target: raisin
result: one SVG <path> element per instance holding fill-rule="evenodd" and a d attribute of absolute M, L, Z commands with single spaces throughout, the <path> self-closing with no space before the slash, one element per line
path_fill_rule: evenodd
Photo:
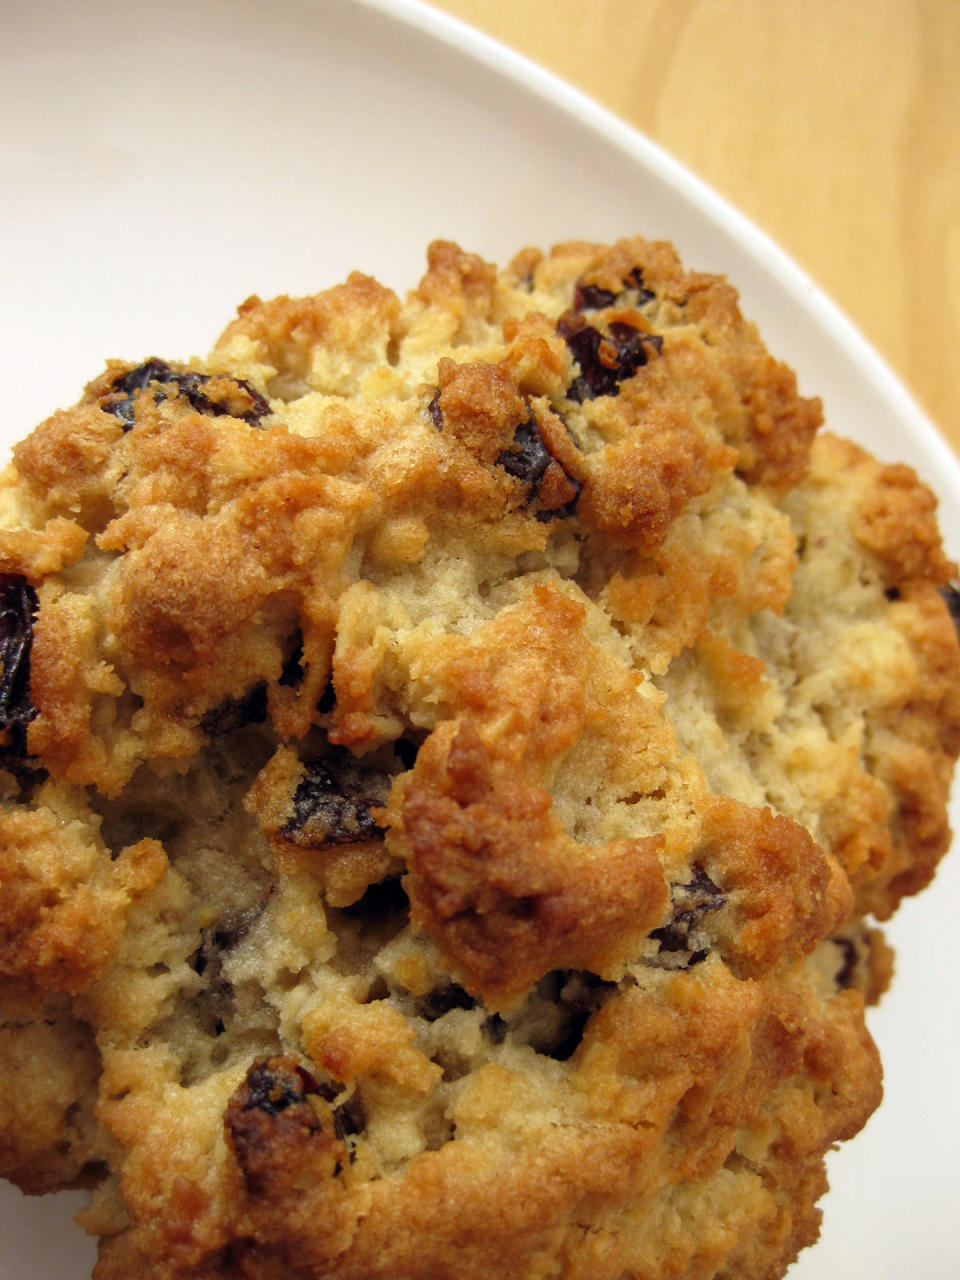
<path fill-rule="evenodd" d="M 597 310 L 611 306 L 616 302 L 618 295 L 612 291 L 594 285 L 578 282 L 576 286 L 573 306 L 576 311 Z"/>
<path fill-rule="evenodd" d="M 261 419 L 270 413 L 269 403 L 244 379 L 225 378 L 230 393 L 228 397 L 215 399 L 204 390 L 211 381 L 211 376 L 189 371 L 175 379 L 177 385 L 195 409 L 208 416 L 229 416 L 237 418 L 252 426 L 259 426 Z M 243 393 L 240 403 L 236 403 L 236 393 L 232 388 L 237 388 Z M 250 407 L 244 407 L 248 400 Z M 218 395 L 224 396 L 221 390 Z"/>
<path fill-rule="evenodd" d="M 225 1133 L 243 1175 L 248 1196 L 272 1202 L 302 1195 L 302 1190 L 312 1179 L 338 1176 L 343 1170 L 343 1155 L 353 1155 L 345 1140 L 363 1122 L 363 1112 L 350 1100 L 341 1107 L 332 1106 L 341 1090 L 334 1084 L 321 1082 L 292 1055 L 279 1055 L 257 1059 L 229 1101 L 224 1114 Z"/>
<path fill-rule="evenodd" d="M 634 267 L 624 280 L 626 285 L 637 293 L 637 305 L 642 305 L 653 300 L 656 296 L 655 292 L 647 287 L 644 282 L 642 271 L 639 267 Z"/>
<path fill-rule="evenodd" d="M 229 698 L 201 717 L 200 728 L 209 736 L 219 736 L 236 731 L 248 725 L 263 723 L 267 715 L 267 687 L 265 683 L 258 683 L 240 699 Z"/>
<path fill-rule="evenodd" d="M 634 291 L 637 296 L 635 304 L 639 306 L 654 299 L 655 294 L 645 286 L 640 268 L 634 268 L 622 281 L 623 288 L 619 293 L 596 285 L 578 281 L 575 288 L 573 307 L 578 312 L 603 309 L 614 305 L 629 291 Z"/>
<path fill-rule="evenodd" d="M 537 519 L 543 522 L 573 514 L 582 486 L 564 467 L 559 459 L 552 452 L 532 411 L 527 420 L 516 428 L 510 446 L 499 454 L 494 461 L 510 475 L 525 484 L 529 489 L 531 499 L 544 499 L 541 487 L 552 467 L 551 483 L 546 486 L 556 495 L 558 488 L 566 500 L 559 503 L 554 495 L 552 506 L 545 500 L 535 514 Z M 443 432 L 444 420 L 439 389 L 427 406 L 427 412 L 437 430 Z"/>
<path fill-rule="evenodd" d="M 201 932 L 201 946 L 191 959 L 191 965 L 198 974 L 204 974 L 211 966 L 218 969 L 221 953 L 233 949 L 243 940 L 264 910 L 264 904 L 261 902 L 223 917 L 214 924 Z"/>
<path fill-rule="evenodd" d="M 698 935 L 698 927 L 705 916 L 723 907 L 727 900 L 700 864 L 694 864 L 692 879 L 686 883 L 671 884 L 672 915 L 668 924 L 653 931 L 650 936 L 659 943 L 660 954 L 673 955 L 683 965 L 694 965 L 703 961 L 708 956 L 708 949 Z"/>
<path fill-rule="evenodd" d="M 114 379 L 109 393 L 101 399 L 101 408 L 117 417 L 126 424 L 125 429 L 129 429 L 135 422 L 134 399 L 136 393 L 143 390 L 152 382 L 167 381 L 171 371 L 166 363 L 156 359 L 151 359 L 134 368 Z"/>
<path fill-rule="evenodd" d="M 939 588 L 939 592 L 946 605 L 955 629 L 960 637 L 960 589 L 952 582 Z"/>
<path fill-rule="evenodd" d="M 223 954 L 238 946 L 263 912 L 264 904 L 260 902 L 245 909 L 226 915 L 201 933 L 201 945 L 187 961 L 197 974 L 204 978 L 204 987 L 197 997 L 197 1005 L 216 1035 L 227 1029 L 224 1019 L 229 1017 L 232 1009 L 234 991 L 231 982 L 223 975 Z"/>
<path fill-rule="evenodd" d="M 439 403 L 440 397 L 440 390 L 438 389 L 427 406 L 427 411 L 435 428 L 442 433 L 443 427 L 443 413 Z"/>
<path fill-rule="evenodd" d="M 175 371 L 166 362 L 153 358 L 114 379 L 109 392 L 100 398 L 101 409 L 119 418 L 128 430 L 135 422 L 135 399 L 137 394 L 155 384 L 154 399 L 157 404 L 168 398 L 167 393 L 159 388 L 163 386 L 176 388 L 176 393 L 184 396 L 195 410 L 209 416 L 229 415 L 244 421 L 250 426 L 259 427 L 262 418 L 271 412 L 268 402 L 245 380 L 205 374 L 193 370 Z"/>
<path fill-rule="evenodd" d="M 859 956 L 855 944 L 849 939 L 834 938 L 830 939 L 841 952 L 841 960 L 833 981 L 839 990 L 847 990 L 855 984 L 859 962 Z"/>
<path fill-rule="evenodd" d="M 498 455 L 497 462 L 507 473 L 529 485 L 532 489 L 536 489 L 553 459 L 545 445 L 536 420 L 532 415 L 529 420 L 516 428 L 511 448 Z"/>
<path fill-rule="evenodd" d="M 529 419 L 516 428 L 511 447 L 499 454 L 496 461 L 508 474 L 527 485 L 533 498 L 540 497 L 540 489 L 548 470 L 552 466 L 560 467 L 567 482 L 572 488 L 574 496 L 560 507 L 536 510 L 536 518 L 542 522 L 571 515 L 575 509 L 582 485 L 564 469 L 547 447 L 536 417 L 532 413 Z"/>
<path fill-rule="evenodd" d="M 256 1109 L 271 1117 L 275 1117 L 289 1108 L 303 1104 L 308 1093 L 315 1093 L 331 1102 L 335 1095 L 330 1086 L 321 1086 L 305 1068 L 285 1056 L 257 1060 L 248 1072 L 246 1079 L 246 1097 L 243 1104 L 243 1110 Z"/>
<path fill-rule="evenodd" d="M 578 402 L 619 393 L 620 383 L 628 379 L 649 362 L 651 352 L 659 353 L 662 347 L 662 337 L 650 334 L 622 321 L 610 322 L 608 335 L 586 323 L 576 312 L 567 312 L 558 322 L 558 329 L 581 370 L 568 389 L 569 398 Z"/>
<path fill-rule="evenodd" d="M 384 770 L 365 767 L 344 750 L 333 755 L 305 763 L 305 774 L 293 795 L 293 812 L 278 834 L 301 847 L 322 848 L 382 837 L 382 831 L 371 815 L 371 808 L 384 802 L 389 785 L 389 777 Z"/>
<path fill-rule="evenodd" d="M 26 755 L 26 726 L 39 714 L 30 697 L 30 660 L 33 636 L 33 626 L 39 607 L 36 591 L 21 574 L 1 574 L 0 579 L 0 662 L 2 669 L 0 676 L 0 731 L 6 739 L 6 751 L 17 757 Z"/>
<path fill-rule="evenodd" d="M 346 1143 L 347 1139 L 361 1134 L 366 1126 L 366 1114 L 359 1093 L 354 1093 L 338 1106 L 332 1106 L 341 1091 L 335 1084 L 317 1080 L 312 1073 L 289 1055 L 257 1060 L 247 1074 L 244 1110 L 256 1109 L 271 1117 L 275 1117 L 290 1108 L 302 1105 L 310 1095 L 315 1095 L 331 1105 L 334 1127 L 337 1138 Z"/>

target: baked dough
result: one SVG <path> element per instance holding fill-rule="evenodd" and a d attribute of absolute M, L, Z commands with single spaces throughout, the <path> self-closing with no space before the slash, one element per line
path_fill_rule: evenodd
<path fill-rule="evenodd" d="M 960 658 L 933 497 L 913 473 L 820 430 L 821 408 L 765 348 L 726 280 L 686 271 L 669 245 L 638 240 L 522 252 L 503 272 L 448 242 L 430 246 L 427 274 L 405 300 L 364 274 L 309 298 L 248 299 L 206 359 L 109 364 L 74 408 L 54 414 L 18 446 L 0 487 L 0 1172 L 31 1193 L 86 1183 L 95 1189 L 81 1223 L 101 1240 L 96 1280 L 667 1280 L 774 1280 L 817 1234 L 826 1150 L 858 1131 L 880 1100 L 880 1067 L 863 1015 L 890 980 L 891 954 L 877 925 L 930 879 L 949 842 L 945 805 L 960 738 Z"/>

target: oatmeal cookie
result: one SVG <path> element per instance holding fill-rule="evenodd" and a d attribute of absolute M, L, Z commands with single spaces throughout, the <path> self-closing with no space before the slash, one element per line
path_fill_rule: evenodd
<path fill-rule="evenodd" d="M 101 1239 L 96 1280 L 487 1280 L 774 1279 L 817 1234 L 826 1150 L 859 1130 L 880 1100 L 880 1067 L 863 1015 L 889 982 L 892 960 L 879 925 L 929 880 L 949 841 L 945 804 L 960 736 L 957 600 L 929 492 L 913 473 L 820 430 L 821 408 L 765 348 L 726 280 L 685 270 L 670 245 L 636 240 L 523 252 L 503 271 L 447 242 L 431 245 L 426 275 L 405 300 L 362 273 L 317 296 L 246 301 L 206 359 L 109 363 L 72 409 L 55 413 L 15 449 L 0 494 L 0 1171 L 29 1192 L 90 1184 L 82 1225 Z"/>

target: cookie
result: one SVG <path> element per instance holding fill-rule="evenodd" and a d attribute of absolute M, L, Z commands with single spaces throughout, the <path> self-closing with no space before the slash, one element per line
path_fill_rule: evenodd
<path fill-rule="evenodd" d="M 96 1280 L 329 1280 L 776 1278 L 817 1235 L 826 1151 L 858 1132 L 880 1100 L 880 1064 L 863 1015 L 889 983 L 893 961 L 879 925 L 930 879 L 949 842 L 945 805 L 960 737 L 957 599 L 930 492 L 915 475 L 821 429 L 821 407 L 765 347 L 726 280 L 685 270 L 670 245 L 637 240 L 523 252 L 502 271 L 446 242 L 431 245 L 426 275 L 405 300 L 362 273 L 316 296 L 246 301 L 206 359 L 110 362 L 72 409 L 55 413 L 16 448 L 0 487 L 0 1170 L 28 1192 L 91 1186 L 81 1225 L 101 1239 Z"/>

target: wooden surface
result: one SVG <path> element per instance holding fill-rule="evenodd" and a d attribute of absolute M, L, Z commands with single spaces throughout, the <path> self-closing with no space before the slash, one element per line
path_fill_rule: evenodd
<path fill-rule="evenodd" d="M 655 140 L 775 239 L 841 307 L 887 361 L 960 454 L 960 0 L 434 0 L 434 6 L 488 33 L 580 89 Z"/>

